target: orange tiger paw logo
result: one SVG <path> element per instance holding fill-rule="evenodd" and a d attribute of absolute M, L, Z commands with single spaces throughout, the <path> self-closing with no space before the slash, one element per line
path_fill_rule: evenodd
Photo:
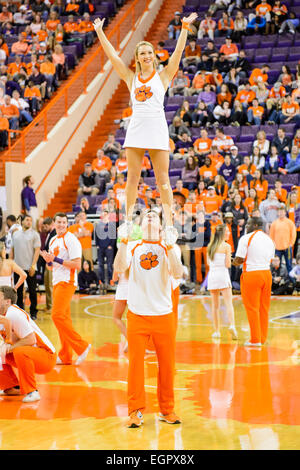
<path fill-rule="evenodd" d="M 54 256 L 58 256 L 59 252 L 59 247 L 56 246 L 53 251 Z"/>
<path fill-rule="evenodd" d="M 141 87 L 136 89 L 135 92 L 135 97 L 137 101 L 141 102 L 145 102 L 145 101 L 153 96 L 153 94 L 151 91 L 151 87 L 146 87 L 145 85 Z"/>
<path fill-rule="evenodd" d="M 157 255 L 156 255 L 151 252 L 146 253 L 148 254 L 144 254 L 140 256 L 140 264 L 143 269 L 148 270 L 149 270 L 156 267 L 159 263 L 159 262 L 157 259 Z"/>

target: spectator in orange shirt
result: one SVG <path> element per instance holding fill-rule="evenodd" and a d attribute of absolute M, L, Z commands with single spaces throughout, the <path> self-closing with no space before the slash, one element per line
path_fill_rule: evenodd
<path fill-rule="evenodd" d="M 78 31 L 78 24 L 76 20 L 75 20 L 73 15 L 69 15 L 68 17 L 68 21 L 64 24 L 64 31 L 69 34 L 71 34 Z"/>
<path fill-rule="evenodd" d="M 145 155 L 144 155 L 142 163 L 141 176 L 144 177 L 148 175 L 151 168 L 151 164 L 149 158 Z"/>
<path fill-rule="evenodd" d="M 56 68 L 54 64 L 53 63 L 51 55 L 46 55 L 45 60 L 41 63 L 40 68 L 40 72 L 45 76 L 47 84 L 47 95 L 49 98 L 54 90 L 54 89 L 58 87 L 58 85 L 56 81 Z"/>
<path fill-rule="evenodd" d="M 23 62 L 22 61 L 22 57 L 21 55 L 17 55 L 15 56 L 15 60 L 14 62 L 10 62 L 7 67 L 7 74 L 12 76 L 13 77 L 18 73 L 20 72 L 22 67 L 26 67 L 25 63 Z"/>
<path fill-rule="evenodd" d="M 243 108 L 248 108 L 248 107 L 252 102 L 254 98 L 255 100 L 255 93 L 251 88 L 249 83 L 248 83 L 242 88 L 241 86 L 236 96 L 235 102 L 236 101 L 242 102 Z"/>
<path fill-rule="evenodd" d="M 196 65 L 199 63 L 201 55 L 201 48 L 200 46 L 196 44 L 196 39 L 194 38 L 190 38 L 189 43 L 185 48 L 185 55 L 183 59 L 182 58 L 183 68 L 187 68 L 191 65 Z"/>
<path fill-rule="evenodd" d="M 254 188 L 256 191 L 257 197 L 259 201 L 260 202 L 265 199 L 266 199 L 268 190 L 268 182 L 263 176 L 262 170 L 260 170 L 256 169 L 253 175 L 253 179 L 250 182 L 250 188 Z"/>
<path fill-rule="evenodd" d="M 224 177 L 218 174 L 215 177 L 214 181 L 214 185 L 215 189 L 217 195 L 221 197 L 222 200 L 226 200 L 228 195 L 228 185 Z"/>
<path fill-rule="evenodd" d="M 173 192 L 179 192 L 183 194 L 186 199 L 188 199 L 189 194 L 189 190 L 183 186 L 183 181 L 180 179 L 179 178 L 176 182 L 175 188 L 174 188 Z"/>
<path fill-rule="evenodd" d="M 90 19 L 90 14 L 86 11 L 83 16 L 83 20 L 81 20 L 78 26 L 78 32 L 85 35 L 85 42 L 87 47 L 89 47 L 94 43 L 94 39 L 95 37 L 93 24 L 91 20 Z"/>
<path fill-rule="evenodd" d="M 5 23 L 9 22 L 12 23 L 13 21 L 13 17 L 12 13 L 8 10 L 7 6 L 2 6 L 2 10 L 0 14 L 0 23 L 4 24 Z"/>
<path fill-rule="evenodd" d="M 9 95 L 5 95 L 4 100 L 5 104 L 0 107 L 3 114 L 3 117 L 8 119 L 10 129 L 14 129 L 14 130 L 19 128 L 19 112 L 18 108 L 14 105 L 11 104 L 11 98 Z"/>
<path fill-rule="evenodd" d="M 46 23 L 46 27 L 48 34 L 54 34 L 54 33 L 56 30 L 57 26 L 60 22 L 61 21 L 57 18 L 57 14 L 55 11 L 51 11 L 49 17 L 49 18 Z"/>
<path fill-rule="evenodd" d="M 8 136 L 9 122 L 7 118 L 3 117 L 3 114 L 0 108 L 0 151 L 5 150 L 3 149 L 7 147 Z"/>
<path fill-rule="evenodd" d="M 200 166 L 199 173 L 200 177 L 203 177 L 204 181 L 210 184 L 211 181 L 212 183 L 214 178 L 217 174 L 217 170 L 215 166 L 213 164 L 211 158 L 207 156 L 206 158 L 205 156 L 205 163 L 201 168 Z"/>
<path fill-rule="evenodd" d="M 94 227 L 92 223 L 87 221 L 87 217 L 85 211 L 81 211 L 76 214 L 75 223 L 69 227 L 68 231 L 72 233 L 77 237 L 80 242 L 82 249 L 82 256 L 83 260 L 89 260 L 93 268 L 92 244 L 92 238 L 94 230 Z"/>
<path fill-rule="evenodd" d="M 127 175 L 128 164 L 127 162 L 125 150 L 126 149 L 122 149 L 119 155 L 119 158 L 116 160 L 115 165 L 115 166 L 117 170 L 117 175 L 121 173 L 123 173 L 126 177 Z"/>
<path fill-rule="evenodd" d="M 190 97 L 191 95 L 197 94 L 201 91 L 202 91 L 204 87 L 207 82 L 207 78 L 206 73 L 203 69 L 202 71 L 197 72 L 194 76 L 192 83 L 192 85 L 189 90 Z"/>
<path fill-rule="evenodd" d="M 121 173 L 117 175 L 117 183 L 113 185 L 113 189 L 116 195 L 116 199 L 118 199 L 121 205 L 125 204 L 125 191 L 126 185 L 125 178 L 124 174 Z"/>
<path fill-rule="evenodd" d="M 230 37 L 226 37 L 225 44 L 222 45 L 220 49 L 220 53 L 225 55 L 226 59 L 231 62 L 236 60 L 238 58 L 239 54 L 238 48 L 235 43 L 234 45 L 232 42 L 232 40 Z"/>
<path fill-rule="evenodd" d="M 218 151 L 218 149 L 216 145 L 212 145 L 210 154 L 208 154 L 209 159 L 210 158 L 213 165 L 214 166 L 215 166 L 217 170 L 222 166 L 224 162 L 224 158 Z"/>
<path fill-rule="evenodd" d="M 222 204 L 222 198 L 216 194 L 215 187 L 213 186 L 208 186 L 208 190 L 207 195 L 203 197 L 203 203 L 205 210 L 206 214 L 213 214 L 211 213 L 215 211 L 219 211 Z"/>
<path fill-rule="evenodd" d="M 159 41 L 158 44 L 157 48 L 155 51 L 156 56 L 160 64 L 164 67 L 168 64 L 169 58 L 169 53 L 167 49 L 164 49 L 165 45 L 164 41 Z"/>
<path fill-rule="evenodd" d="M 272 9 L 271 5 L 268 4 L 266 0 L 261 0 L 261 2 L 260 4 L 256 6 L 255 13 L 256 11 L 256 16 L 261 16 L 265 18 L 267 22 L 267 23 L 271 21 L 271 13 Z M 251 15 L 249 15 L 249 20 L 252 20 Z"/>
<path fill-rule="evenodd" d="M 205 129 L 201 129 L 200 134 L 201 137 L 197 139 L 194 143 L 194 149 L 197 156 L 204 157 L 209 154 L 210 149 L 212 144 L 212 140 L 208 138 L 208 134 L 206 130 Z"/>
<path fill-rule="evenodd" d="M 289 95 L 285 98 L 285 102 L 282 105 L 282 109 L 283 110 L 279 111 L 278 118 L 280 124 L 295 123 L 297 124 L 297 127 L 300 123 L 300 108 L 298 103 L 292 101 L 292 97 Z"/>
<path fill-rule="evenodd" d="M 221 86 L 220 91 L 221 92 L 217 94 L 217 103 L 222 106 L 222 105 L 225 101 L 229 103 L 230 106 L 232 99 L 232 95 L 229 91 L 227 84 L 223 83 Z"/>
<path fill-rule="evenodd" d="M 256 125 L 261 125 L 264 114 L 264 109 L 263 107 L 259 105 L 257 98 L 253 99 L 252 106 L 249 107 L 247 111 L 247 115 L 248 123 Z"/>
<path fill-rule="evenodd" d="M 264 64 L 261 69 L 257 68 L 253 69 L 249 78 L 249 82 L 251 86 L 257 85 L 258 81 L 264 81 L 266 85 L 268 81 L 268 72 L 270 68 L 269 67 L 267 64 Z"/>
<path fill-rule="evenodd" d="M 259 203 L 256 191 L 254 187 L 251 187 L 249 190 L 249 195 L 244 201 L 244 205 L 247 210 L 248 214 L 251 215 L 253 211 L 258 210 L 259 206 Z"/>
<path fill-rule="evenodd" d="M 216 23 L 212 18 L 211 12 L 207 12 L 205 16 L 205 19 L 201 21 L 199 26 L 198 33 L 198 39 L 202 39 L 206 34 L 209 38 L 209 39 L 214 40 L 214 32 L 216 28 L 217 24 Z"/>
<path fill-rule="evenodd" d="M 279 202 L 284 203 L 288 202 L 287 201 L 287 191 L 286 189 L 282 187 L 282 183 L 280 179 L 277 179 L 275 182 L 275 190 L 276 196 Z"/>
<path fill-rule="evenodd" d="M 248 197 L 249 191 L 248 184 L 246 178 L 247 177 L 242 174 L 244 173 L 237 173 L 235 178 L 232 183 L 231 188 L 234 189 L 238 190 L 238 191 L 241 196 L 243 200 Z"/>
<path fill-rule="evenodd" d="M 234 26 L 233 19 L 229 17 L 228 13 L 224 11 L 222 13 L 222 17 L 219 19 L 218 24 L 218 28 L 215 32 L 215 37 L 222 36 L 226 36 L 231 34 L 234 28 Z"/>
<path fill-rule="evenodd" d="M 102 178 L 104 178 L 107 183 L 110 179 L 110 170 L 112 166 L 112 162 L 110 158 L 107 156 L 105 156 L 104 152 L 102 149 L 98 149 L 95 160 L 93 158 L 92 165 L 92 170 L 96 173 Z"/>
<path fill-rule="evenodd" d="M 28 103 L 30 107 L 30 110 L 33 116 L 35 116 L 39 110 L 41 105 L 42 99 L 41 93 L 39 87 L 35 85 L 32 81 L 29 81 L 27 86 L 25 89 L 24 93 L 24 97 Z"/>
<path fill-rule="evenodd" d="M 18 37 L 19 40 L 18 41 L 13 43 L 11 48 L 11 52 L 14 54 L 26 55 L 28 53 L 29 49 L 29 45 L 26 39 L 26 33 L 24 32 L 22 33 L 20 33 Z"/>
<path fill-rule="evenodd" d="M 65 8 L 65 13 L 68 13 L 72 12 L 74 14 L 78 14 L 79 12 L 79 4 L 74 0 L 70 0 L 67 4 Z"/>
<path fill-rule="evenodd" d="M 252 176 L 253 178 L 254 173 L 256 170 L 256 166 L 253 164 L 251 164 L 251 161 L 249 156 L 245 156 L 243 160 L 243 164 L 238 167 L 238 172 L 242 174 L 245 177 Z"/>

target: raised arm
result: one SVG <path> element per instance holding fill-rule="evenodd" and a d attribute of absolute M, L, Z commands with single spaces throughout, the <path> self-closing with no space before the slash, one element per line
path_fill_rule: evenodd
<path fill-rule="evenodd" d="M 98 37 L 101 44 L 105 53 L 111 62 L 114 69 L 122 80 L 124 80 L 128 88 L 131 92 L 131 87 L 134 74 L 126 65 L 121 59 L 111 43 L 110 43 L 105 34 L 103 30 L 103 26 L 105 21 L 105 18 L 102 19 L 98 18 L 94 21 L 93 25 Z"/>
<path fill-rule="evenodd" d="M 183 53 L 185 48 L 188 32 L 189 24 L 192 24 L 197 18 L 197 13 L 192 13 L 187 17 L 182 18 L 182 27 L 181 32 L 177 41 L 176 47 L 173 53 L 170 58 L 167 66 L 163 70 L 160 74 L 161 79 L 166 89 L 168 88 L 170 82 L 173 78 L 177 72 L 181 59 Z"/>

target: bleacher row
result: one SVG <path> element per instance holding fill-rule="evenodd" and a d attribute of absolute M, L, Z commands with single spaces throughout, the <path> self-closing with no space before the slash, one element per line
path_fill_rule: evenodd
<path fill-rule="evenodd" d="M 80 59 L 84 54 L 84 47 L 82 41 L 74 42 L 69 45 L 63 45 L 63 50 L 66 56 L 68 67 L 69 69 L 73 69 L 77 64 Z M 99 17 L 108 19 L 107 20 L 106 24 L 112 16 L 113 17 L 116 13 L 116 6 L 114 1 L 109 2 L 104 2 L 101 0 L 95 0 L 94 2 L 95 10 L 93 14 L 94 15 L 90 15 L 90 20 L 93 21 Z M 7 63 L 14 62 L 15 58 L 15 54 L 11 54 L 11 47 L 14 42 L 18 41 L 18 36 L 21 32 L 25 31 L 27 25 L 14 25 L 14 35 L 2 35 L 10 51 L 10 55 L 7 59 Z M 68 21 L 68 16 L 59 16 L 58 18 L 62 25 Z M 31 59 L 30 54 L 21 57 L 24 63 L 29 63 Z M 71 35 L 76 37 L 77 33 Z"/>

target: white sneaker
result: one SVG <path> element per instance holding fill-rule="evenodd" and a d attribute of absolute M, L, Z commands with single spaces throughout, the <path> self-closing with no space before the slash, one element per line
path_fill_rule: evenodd
<path fill-rule="evenodd" d="M 252 343 L 249 341 L 245 343 L 244 342 L 244 346 L 249 347 L 262 347 L 262 343 Z"/>
<path fill-rule="evenodd" d="M 86 358 L 91 348 L 91 344 L 89 344 L 85 351 L 79 356 L 78 357 L 75 363 L 75 365 L 80 365 Z"/>
<path fill-rule="evenodd" d="M 231 335 L 232 339 L 232 340 L 236 340 L 238 339 L 237 336 L 237 332 L 235 326 L 231 325 L 233 326 L 230 326 L 228 330 Z"/>
<path fill-rule="evenodd" d="M 28 403 L 38 401 L 40 400 L 40 395 L 38 391 L 36 390 L 34 391 L 29 393 L 24 397 L 22 401 L 26 403 Z"/>
<path fill-rule="evenodd" d="M 221 336 L 220 332 L 216 331 L 212 334 L 212 338 L 219 339 Z"/>

